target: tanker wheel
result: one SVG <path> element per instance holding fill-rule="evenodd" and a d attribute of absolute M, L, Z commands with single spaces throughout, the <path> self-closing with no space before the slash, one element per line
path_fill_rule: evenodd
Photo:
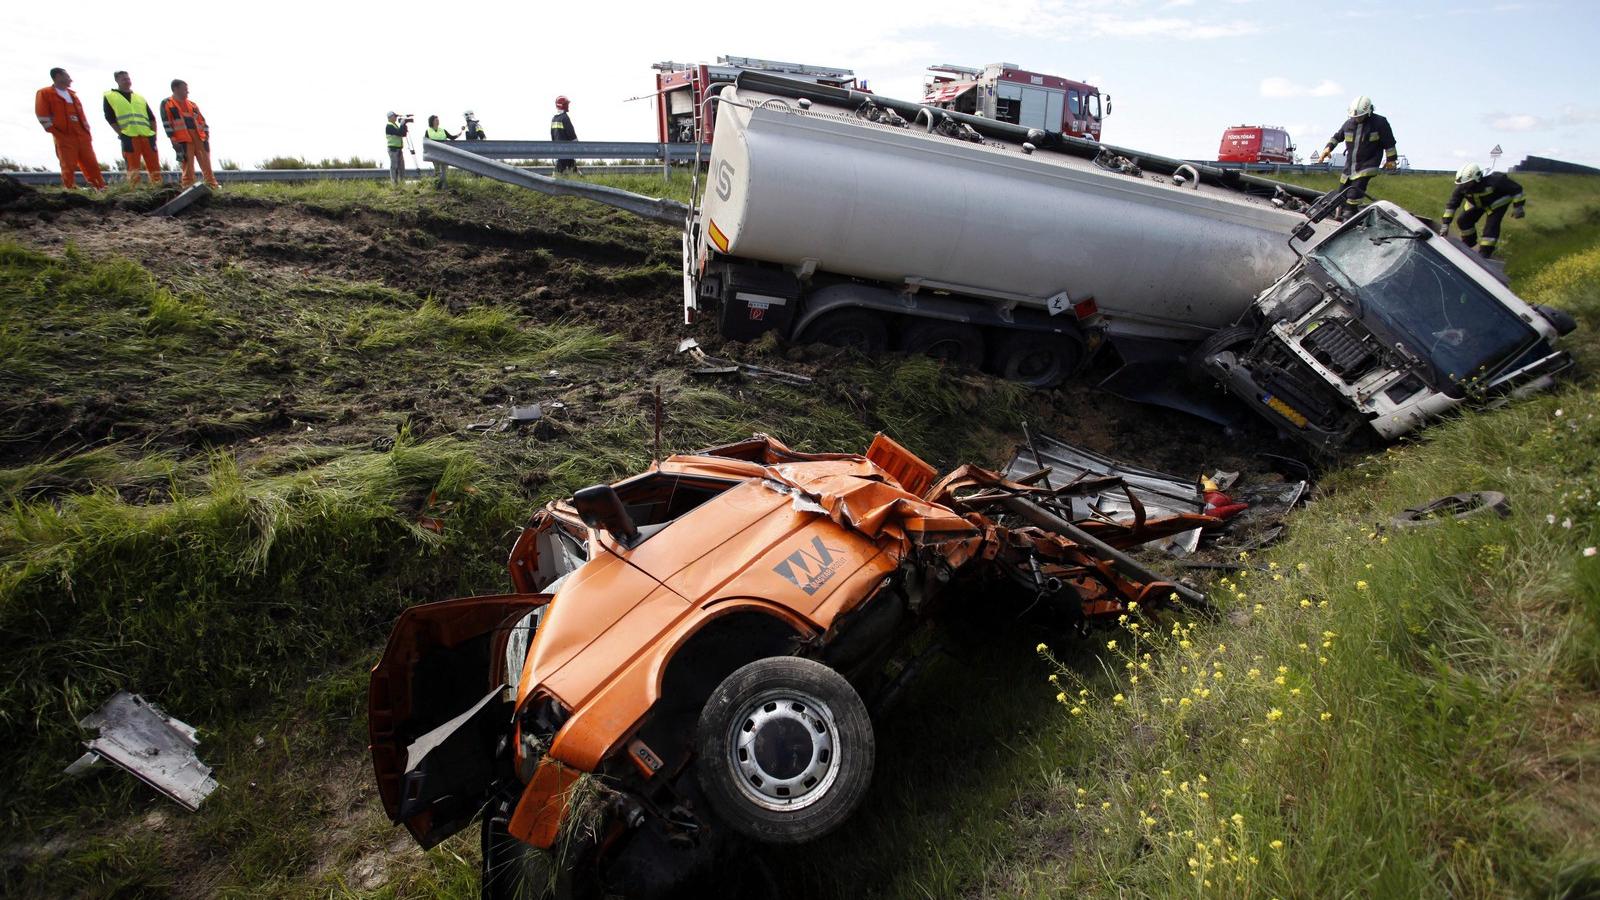
<path fill-rule="evenodd" d="M 1209 336 L 1192 350 L 1186 360 L 1186 372 L 1192 380 L 1201 383 L 1212 383 L 1216 380 L 1205 367 L 1205 360 L 1214 354 L 1225 351 L 1238 351 L 1247 347 L 1253 342 L 1258 330 L 1252 325 L 1235 325 L 1222 328 Z"/>
<path fill-rule="evenodd" d="M 858 308 L 848 308 L 831 311 L 820 316 L 806 327 L 802 335 L 802 340 L 858 350 L 866 355 L 878 355 L 887 348 L 888 338 L 887 326 L 882 315 L 870 310 Z"/>
<path fill-rule="evenodd" d="M 1002 333 L 996 344 L 991 361 L 991 369 L 1003 378 L 1036 388 L 1050 388 L 1059 384 L 1077 370 L 1083 359 L 1084 349 L 1083 343 L 1072 336 L 1052 333 L 1023 331 L 1007 331 Z"/>
<path fill-rule="evenodd" d="M 918 320 L 911 323 L 900 336 L 899 349 L 909 354 L 920 354 L 951 363 L 975 368 L 981 366 L 984 358 L 984 342 L 982 334 L 978 328 L 964 323 L 936 320 Z"/>

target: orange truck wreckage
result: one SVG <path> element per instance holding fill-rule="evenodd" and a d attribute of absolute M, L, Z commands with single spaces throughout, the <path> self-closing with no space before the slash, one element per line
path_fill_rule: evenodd
<path fill-rule="evenodd" d="M 561 880 L 643 897 L 667 888 L 665 873 L 707 869 L 741 840 L 793 844 L 819 837 L 844 823 L 864 797 L 875 764 L 872 719 L 915 670 L 916 647 L 941 599 L 1011 585 L 1085 623 L 1195 593 L 1145 571 L 1120 549 L 1218 521 L 1188 514 L 1148 519 L 1137 505 L 1133 523 L 1067 522 L 1051 509 L 1081 484 L 1050 488 L 1046 471 L 1017 483 L 968 465 L 938 480 L 936 470 L 883 434 L 864 455 L 800 453 L 759 434 L 746 441 L 668 458 L 639 475 L 547 504 L 518 536 L 508 561 L 515 593 L 426 603 L 403 612 L 371 677 L 369 730 L 378 788 L 387 813 L 426 849 L 481 818 L 486 895 L 500 895 L 537 868 L 537 848 L 561 847 Z"/>

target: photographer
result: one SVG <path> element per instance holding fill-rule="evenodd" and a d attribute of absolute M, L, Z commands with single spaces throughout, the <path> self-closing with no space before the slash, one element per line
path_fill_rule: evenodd
<path fill-rule="evenodd" d="M 386 138 L 390 167 L 391 182 L 394 186 L 399 186 L 404 169 L 404 150 L 409 124 L 414 121 L 414 117 L 409 115 L 403 117 L 391 110 L 387 115 Z"/>

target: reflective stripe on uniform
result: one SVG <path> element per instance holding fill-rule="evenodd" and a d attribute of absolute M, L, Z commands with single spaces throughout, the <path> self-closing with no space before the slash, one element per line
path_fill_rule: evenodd
<path fill-rule="evenodd" d="M 1480 241 L 1478 242 L 1480 246 L 1495 246 L 1498 242 L 1498 238 L 1485 237 Z"/>
<path fill-rule="evenodd" d="M 1360 178 L 1365 178 L 1374 176 L 1380 174 L 1382 171 L 1381 167 L 1371 167 L 1365 169 L 1359 170 L 1349 175 L 1347 180 L 1354 180 Z"/>
<path fill-rule="evenodd" d="M 1496 209 L 1504 207 L 1513 202 L 1514 198 L 1510 196 L 1507 196 L 1495 201 L 1486 208 L 1491 209 Z"/>
<path fill-rule="evenodd" d="M 119 90 L 106 91 L 104 97 L 116 115 L 118 132 L 127 136 L 154 136 L 153 124 L 145 113 L 148 106 L 147 101 L 138 92 L 130 92 L 130 96 L 124 97 Z"/>
<path fill-rule="evenodd" d="M 41 125 L 47 128 L 51 127 L 53 124 L 53 117 L 49 116 L 35 116 Z"/>

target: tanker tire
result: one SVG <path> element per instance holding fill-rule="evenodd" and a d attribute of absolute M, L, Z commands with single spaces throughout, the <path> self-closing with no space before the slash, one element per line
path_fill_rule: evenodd
<path fill-rule="evenodd" d="M 1222 328 L 1209 336 L 1196 347 L 1186 358 L 1186 371 L 1191 380 L 1203 384 L 1215 383 L 1216 379 L 1205 367 L 1205 359 L 1219 352 L 1239 349 L 1252 343 L 1257 333 L 1257 328 L 1249 325 L 1235 325 Z"/>
<path fill-rule="evenodd" d="M 804 329 L 802 341 L 827 344 L 857 350 L 868 356 L 880 355 L 887 347 L 888 340 L 887 326 L 882 315 L 867 309 L 847 308 L 824 313 Z"/>
<path fill-rule="evenodd" d="M 845 677 L 820 663 L 797 657 L 770 657 L 747 664 L 727 677 L 710 696 L 699 718 L 696 737 L 698 779 L 716 816 L 735 832 L 762 843 L 799 844 L 817 839 L 841 826 L 860 805 L 871 782 L 875 753 L 874 735 L 867 708 Z"/>
<path fill-rule="evenodd" d="M 994 373 L 1006 379 L 1039 389 L 1053 388 L 1077 371 L 1083 359 L 1084 347 L 1082 342 L 1071 336 L 1042 332 L 1008 331 L 1001 334 L 993 351 L 990 366 Z"/>
<path fill-rule="evenodd" d="M 924 355 L 953 364 L 976 368 L 982 365 L 984 358 L 984 340 L 981 331 L 977 327 L 963 323 L 939 320 L 916 320 L 909 325 L 900 337 L 899 349 L 908 354 Z"/>

